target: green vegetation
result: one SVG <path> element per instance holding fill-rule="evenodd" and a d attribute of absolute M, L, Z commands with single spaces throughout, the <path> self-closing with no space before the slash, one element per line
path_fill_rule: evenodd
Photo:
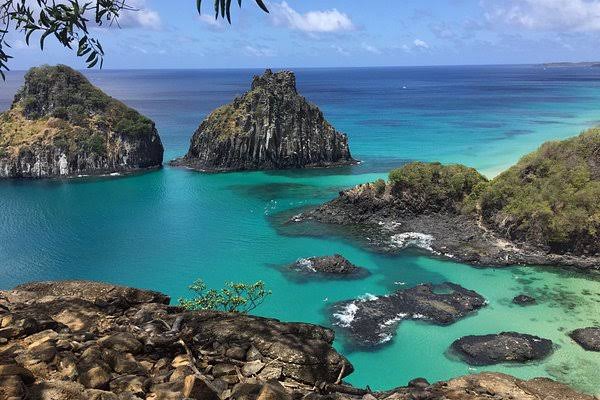
<path fill-rule="evenodd" d="M 600 129 L 592 129 L 574 138 L 559 142 L 547 142 L 540 149 L 522 158 L 517 164 L 494 179 L 484 188 L 479 196 L 479 206 L 485 222 L 498 228 L 510 238 L 528 241 L 548 248 L 555 252 L 595 253 L 600 252 Z"/>
<path fill-rule="evenodd" d="M 183 298 L 179 299 L 179 304 L 183 307 L 189 310 L 214 310 L 232 312 L 248 313 L 256 308 L 273 292 L 266 290 L 264 282 L 260 281 L 250 284 L 228 282 L 225 287 L 219 290 L 213 289 L 207 290 L 206 284 L 201 280 L 197 280 L 188 288 L 197 295 L 191 299 L 187 299 Z"/>
<path fill-rule="evenodd" d="M 390 172 L 389 179 L 393 195 L 404 200 L 406 205 L 420 211 L 448 210 L 471 215 L 511 240 L 524 241 L 555 253 L 600 254 L 600 128 L 589 130 L 576 137 L 563 141 L 545 143 L 536 151 L 524 157 L 515 165 L 489 182 L 474 169 L 460 165 L 414 162 Z M 377 181 L 372 184 L 378 194 L 383 192 L 381 182 Z"/>
<path fill-rule="evenodd" d="M 66 66 L 60 65 L 55 67 L 47 66 L 33 68 L 26 73 L 24 85 L 15 96 L 15 100 L 10 110 L 0 115 L 0 147 L 4 147 L 6 154 L 18 154 L 20 150 L 35 144 L 55 146 L 75 152 L 81 150 L 105 156 L 107 151 L 108 132 L 114 132 L 129 137 L 136 138 L 154 134 L 154 122 L 117 100 L 107 95 L 93 85 L 80 73 Z"/>
<path fill-rule="evenodd" d="M 386 183 L 385 180 L 381 179 L 377 179 L 374 183 L 373 181 L 373 186 L 377 195 L 382 195 L 385 191 L 386 187 Z"/>
<path fill-rule="evenodd" d="M 389 180 L 392 186 L 392 192 L 398 196 L 409 193 L 411 201 L 438 206 L 442 208 L 461 209 L 467 197 L 471 194 L 475 187 L 488 181 L 474 169 L 461 165 L 444 165 L 437 163 L 414 162 L 393 170 L 389 174 Z"/>

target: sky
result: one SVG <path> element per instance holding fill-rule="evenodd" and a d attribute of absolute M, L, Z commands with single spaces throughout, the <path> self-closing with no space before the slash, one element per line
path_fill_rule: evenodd
<path fill-rule="evenodd" d="M 266 0 L 270 13 L 265 15 L 251 0 L 245 0 L 240 10 L 234 0 L 232 25 L 213 17 L 211 0 L 204 0 L 203 14 L 198 16 L 194 0 L 128 0 L 139 10 L 121 15 L 120 28 L 94 28 L 91 33 L 100 40 L 106 52 L 104 67 L 112 69 L 147 68 L 224 68 L 380 66 L 506 64 L 524 64 L 558 61 L 600 61 L 600 0 L 390 0 L 386 1 L 360 0 Z M 25 45 L 22 35 L 12 32 L 7 38 L 12 47 L 8 52 L 15 58 L 9 62 L 11 69 L 26 69 L 34 65 L 64 63 L 81 69 L 84 61 L 57 45 L 48 45 L 42 53 L 33 39 L 31 48 Z"/>

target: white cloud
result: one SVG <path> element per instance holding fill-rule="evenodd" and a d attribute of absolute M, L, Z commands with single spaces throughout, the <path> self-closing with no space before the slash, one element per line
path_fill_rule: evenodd
<path fill-rule="evenodd" d="M 285 1 L 278 4 L 275 3 L 271 5 L 271 20 L 277 26 L 285 26 L 291 29 L 309 33 L 325 33 L 347 31 L 355 30 L 355 26 L 350 17 L 346 14 L 334 9 L 322 11 L 310 11 L 302 14 L 291 8 Z"/>
<path fill-rule="evenodd" d="M 503 23 L 523 28 L 535 30 L 568 31 L 600 31 L 600 0 L 516 0 L 504 1 L 499 4 L 488 0 L 481 3 L 485 9 L 485 16 L 488 21 L 495 23 Z"/>
<path fill-rule="evenodd" d="M 428 50 L 430 47 L 427 42 L 424 41 L 420 39 L 415 39 L 413 42 L 414 47 L 420 49 Z"/>
<path fill-rule="evenodd" d="M 363 43 L 362 46 L 363 49 L 371 53 L 379 55 L 382 52 L 377 48 L 375 47 L 366 43 Z"/>
<path fill-rule="evenodd" d="M 224 23 L 219 19 L 214 18 L 214 16 L 210 16 L 204 14 L 197 17 L 200 22 L 211 30 L 223 30 L 225 27 Z"/>
<path fill-rule="evenodd" d="M 272 49 L 265 47 L 257 47 L 249 45 L 244 46 L 244 52 L 248 55 L 256 57 L 271 57 L 275 55 L 275 53 Z"/>
<path fill-rule="evenodd" d="M 158 12 L 147 7 L 146 0 L 129 0 L 127 5 L 132 6 L 133 10 L 123 10 L 120 14 L 118 21 L 120 26 L 124 28 L 141 28 L 155 30 L 161 29 L 162 23 L 160 16 Z"/>
<path fill-rule="evenodd" d="M 338 45 L 331 45 L 331 48 L 335 50 L 338 53 L 345 56 L 349 55 L 350 53 L 342 47 Z"/>

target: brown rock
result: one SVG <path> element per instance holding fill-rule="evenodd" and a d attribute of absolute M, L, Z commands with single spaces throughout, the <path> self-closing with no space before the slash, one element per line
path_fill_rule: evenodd
<path fill-rule="evenodd" d="M 45 381 L 35 384 L 29 388 L 29 400 L 87 400 L 84 394 L 84 388 L 82 385 L 75 382 L 53 381 Z"/>
<path fill-rule="evenodd" d="M 272 364 L 266 366 L 262 369 L 258 375 L 261 378 L 265 380 L 277 380 L 281 377 L 282 373 L 282 366 L 280 365 L 276 365 Z"/>
<path fill-rule="evenodd" d="M 190 366 L 183 366 L 175 369 L 172 373 L 169 379 L 169 381 L 179 381 L 184 379 L 185 377 L 194 373 Z"/>
<path fill-rule="evenodd" d="M 108 384 L 111 379 L 110 375 L 104 368 L 100 367 L 94 367 L 84 372 L 84 373 L 79 376 L 79 382 L 87 388 L 96 389 L 100 389 L 107 388 Z"/>
<path fill-rule="evenodd" d="M 179 355 L 175 357 L 171 363 L 172 368 L 176 368 L 190 365 L 190 360 L 188 356 L 186 355 Z"/>
<path fill-rule="evenodd" d="M 0 376 L 0 400 L 7 400 L 13 398 L 19 399 L 25 396 L 26 391 L 25 386 L 21 377 L 17 375 L 6 375 L 4 376 Z"/>
<path fill-rule="evenodd" d="M 22 379 L 25 384 L 30 384 L 34 382 L 35 378 L 31 372 L 31 371 L 27 369 L 17 365 L 0 365 L 0 377 L 11 376 L 18 376 Z"/>
<path fill-rule="evenodd" d="M 133 334 L 125 332 L 120 332 L 118 333 L 104 337 L 98 340 L 98 344 L 103 347 L 112 349 L 118 352 L 131 353 L 136 354 L 142 351 L 143 345 Z"/>
<path fill-rule="evenodd" d="M 255 383 L 251 383 L 245 382 L 247 383 L 240 383 L 234 386 L 231 392 L 231 398 L 238 400 L 252 400 L 256 399 L 262 388 L 262 385 Z"/>
<path fill-rule="evenodd" d="M 220 400 L 219 394 L 216 388 L 209 382 L 197 377 L 193 375 L 190 375 L 185 378 L 182 393 L 183 397 L 199 400 Z"/>
<path fill-rule="evenodd" d="M 219 364 L 214 365 L 212 371 L 212 375 L 215 377 L 221 377 L 225 375 L 229 375 L 236 374 L 236 368 L 234 365 L 230 364 L 223 363 L 219 363 Z"/>
<path fill-rule="evenodd" d="M 273 380 L 266 383 L 263 387 L 256 400 L 292 400 L 292 396 L 288 392 L 278 381 Z"/>
<path fill-rule="evenodd" d="M 249 377 L 257 374 L 264 368 L 265 364 L 261 361 L 260 360 L 256 360 L 254 361 L 248 362 L 243 365 L 241 371 L 242 375 L 246 377 Z"/>
<path fill-rule="evenodd" d="M 115 393 L 119 394 L 125 392 L 131 393 L 135 395 L 142 396 L 145 394 L 147 386 L 147 378 L 139 376 L 133 375 L 124 375 L 126 376 L 121 376 L 115 379 L 110 382 L 110 390 Z"/>

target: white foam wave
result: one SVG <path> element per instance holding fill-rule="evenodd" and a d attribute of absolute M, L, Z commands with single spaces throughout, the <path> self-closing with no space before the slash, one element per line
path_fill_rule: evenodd
<path fill-rule="evenodd" d="M 333 314 L 333 317 L 340 321 L 335 324 L 341 327 L 350 327 L 351 323 L 352 323 L 359 308 L 354 302 L 350 302 L 339 312 Z"/>
<path fill-rule="evenodd" d="M 417 247 L 421 248 L 426 250 L 433 251 L 432 245 L 434 238 L 433 236 L 427 234 L 416 232 L 405 232 L 399 234 L 393 235 L 391 238 L 392 243 L 396 246 L 400 248 L 405 248 L 410 246 Z"/>
<path fill-rule="evenodd" d="M 315 268 L 314 269 L 313 264 L 311 260 L 306 258 L 302 258 L 298 260 L 297 259 L 296 266 L 297 266 L 301 269 L 309 270 L 309 271 L 313 272 L 317 272 Z"/>

